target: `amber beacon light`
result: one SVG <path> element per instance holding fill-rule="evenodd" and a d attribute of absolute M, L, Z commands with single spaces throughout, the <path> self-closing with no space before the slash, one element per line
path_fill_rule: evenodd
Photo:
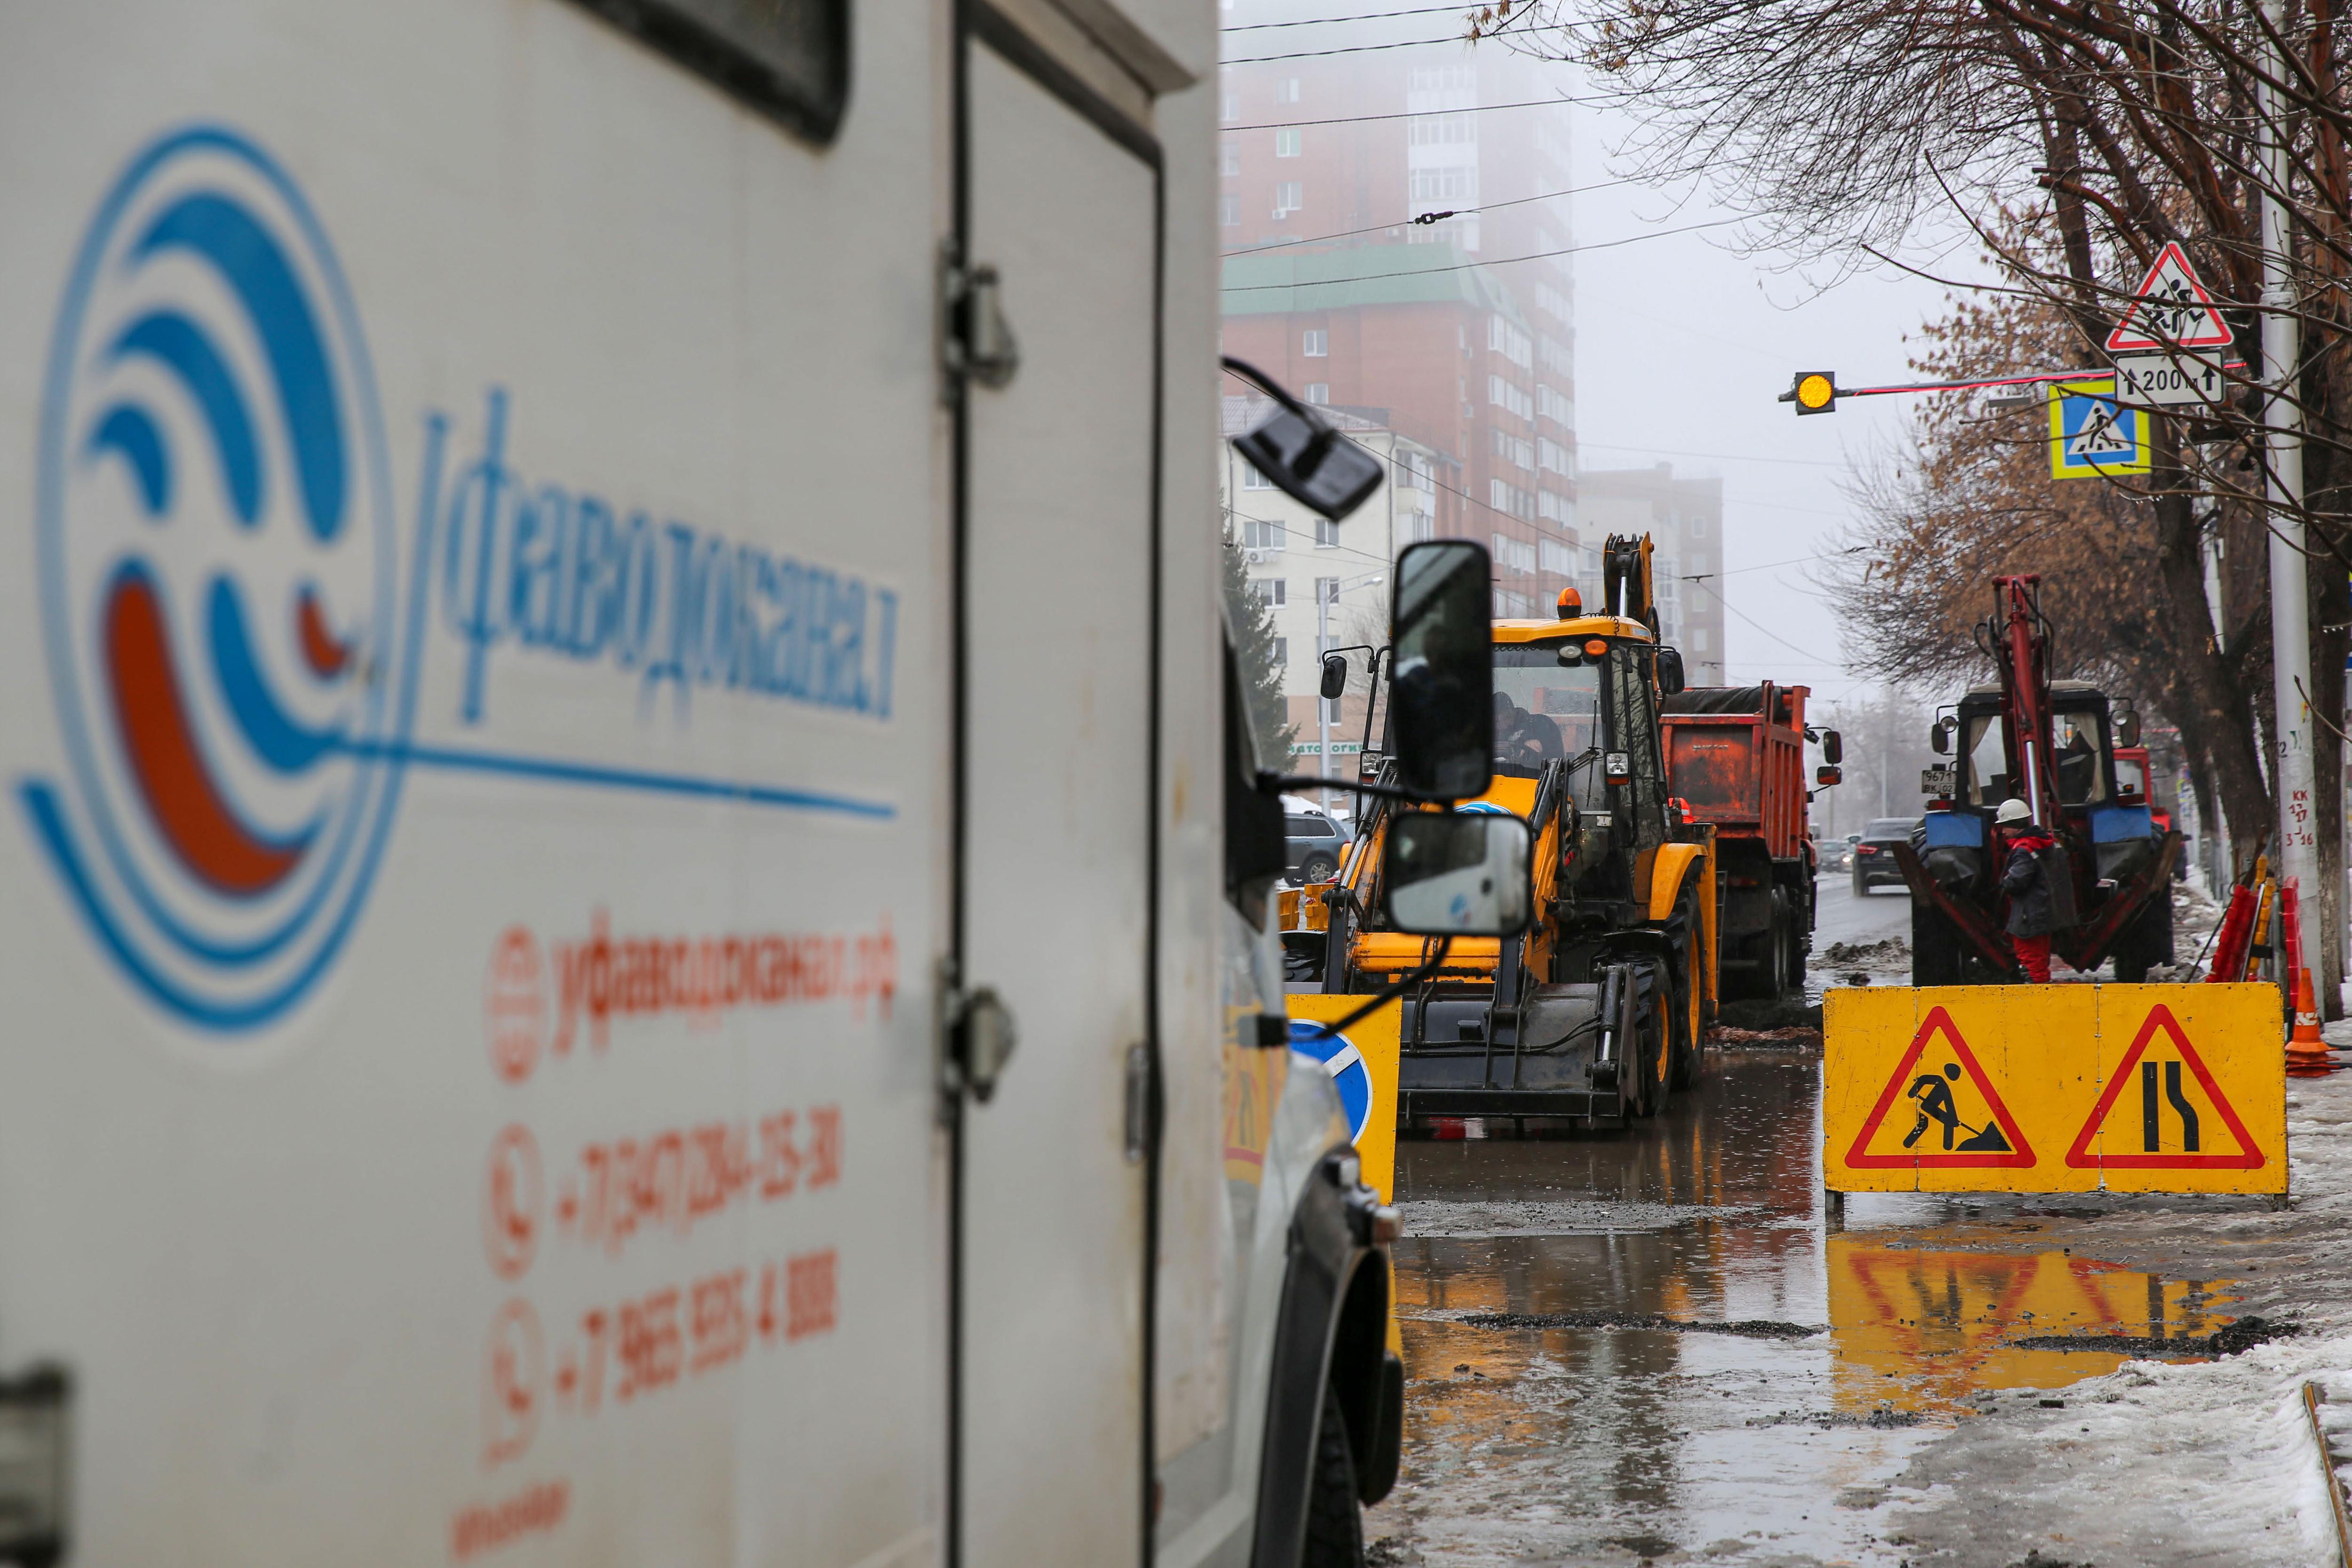
<path fill-rule="evenodd" d="M 1794 403 L 1796 413 L 1801 416 L 1832 412 L 1839 394 L 1832 372 L 1806 372 L 1796 374 L 1790 391 L 1781 395 L 1780 401 Z"/>

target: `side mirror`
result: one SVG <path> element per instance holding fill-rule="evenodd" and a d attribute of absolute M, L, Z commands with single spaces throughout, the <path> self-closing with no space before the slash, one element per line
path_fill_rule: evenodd
<path fill-rule="evenodd" d="M 1531 918 L 1531 840 L 1527 822 L 1515 816 L 1495 812 L 1439 813 L 1405 811 L 1392 819 L 1387 831 L 1382 879 L 1387 916 L 1393 928 L 1410 934 L 1507 938 L 1527 929 Z"/>
<path fill-rule="evenodd" d="M 2115 743 L 2128 748 L 2137 747 L 2140 742 L 2141 729 L 2139 717 L 2135 709 L 2126 708 L 2115 717 Z"/>
<path fill-rule="evenodd" d="M 1223 366 L 1265 390 L 1279 405 L 1257 426 L 1234 439 L 1233 446 L 1276 487 L 1303 505 L 1335 521 L 1353 512 L 1378 489 L 1385 475 L 1381 458 L 1341 434 L 1247 363 L 1226 357 Z"/>
<path fill-rule="evenodd" d="M 1665 695 L 1675 695 L 1685 690 L 1685 678 L 1683 661 L 1677 648 L 1661 647 L 1656 653 L 1656 668 L 1661 692 Z"/>
<path fill-rule="evenodd" d="M 1343 694 L 1349 672 L 1348 662 L 1344 655 L 1335 653 L 1325 656 L 1322 664 L 1319 689 L 1320 696 L 1327 700 L 1337 700 Z"/>
<path fill-rule="evenodd" d="M 1937 720 L 1930 728 L 1930 746 L 1933 752 L 1938 755 L 1949 754 L 1952 749 L 1952 738 L 1957 726 L 1957 721 L 1949 716 Z"/>
<path fill-rule="evenodd" d="M 1820 746 L 1824 762 L 1833 766 L 1841 763 L 1843 757 L 1842 733 L 1833 730 L 1822 731 Z"/>
<path fill-rule="evenodd" d="M 1816 769 L 1816 786 L 1824 787 L 1835 785 L 1842 782 L 1842 768 L 1832 765 L 1825 765 Z"/>
<path fill-rule="evenodd" d="M 1455 800 L 1482 794 L 1491 783 L 1494 742 L 1491 563 L 1486 548 L 1465 541 L 1432 541 L 1409 545 L 1397 560 L 1391 606 L 1392 657 L 1390 698 L 1393 742 L 1399 786 L 1419 795 Z"/>

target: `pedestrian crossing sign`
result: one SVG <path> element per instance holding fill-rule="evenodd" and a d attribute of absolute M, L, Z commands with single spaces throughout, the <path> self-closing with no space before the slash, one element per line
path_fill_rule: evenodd
<path fill-rule="evenodd" d="M 2053 384 L 2049 399 L 2050 444 L 2053 478 L 2063 479 L 2149 473 L 2148 412 L 2119 402 L 2112 376 L 2093 380 Z"/>

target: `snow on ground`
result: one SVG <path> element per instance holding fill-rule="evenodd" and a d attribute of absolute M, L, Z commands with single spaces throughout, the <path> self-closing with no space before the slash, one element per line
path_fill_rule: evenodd
<path fill-rule="evenodd" d="M 2040 1394 L 2003 1395 L 1916 1460 L 1890 1500 L 1885 1538 L 1909 1547 L 1916 1567 L 2007 1568 L 2038 1551 L 2040 1564 L 2221 1564 L 2301 1568 L 2338 1562 L 2323 1461 L 2299 1404 L 2303 1383 L 2315 1380 L 2340 1403 L 2334 1417 L 2352 1436 L 2352 1074 L 2289 1083 L 2290 1205 L 2279 1209 L 2241 1200 L 2147 1199 L 2092 1211 L 2048 1199 L 2050 1209 L 2090 1221 L 2075 1247 L 2108 1259 L 2188 1277 L 2233 1278 L 2238 1310 L 2299 1331 L 2206 1364 L 2128 1362 L 2114 1373 L 2050 1392 L 2063 1406 L 2045 1409 Z"/>

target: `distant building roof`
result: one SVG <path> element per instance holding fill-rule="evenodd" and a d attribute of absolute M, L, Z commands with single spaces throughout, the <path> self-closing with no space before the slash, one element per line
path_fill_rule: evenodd
<path fill-rule="evenodd" d="M 1457 303 L 1502 313 L 1522 327 L 1528 323 L 1509 290 L 1484 267 L 1448 243 L 1406 244 L 1392 243 L 1324 249 L 1280 246 L 1223 258 L 1223 310 L 1227 317 L 1395 304 Z"/>

